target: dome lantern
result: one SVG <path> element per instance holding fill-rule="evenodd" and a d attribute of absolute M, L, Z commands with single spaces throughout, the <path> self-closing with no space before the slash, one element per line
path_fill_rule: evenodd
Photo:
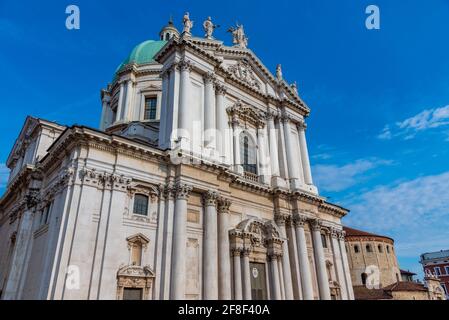
<path fill-rule="evenodd" d="M 160 32 L 160 40 L 168 41 L 174 37 L 179 37 L 179 32 L 174 25 L 173 20 L 170 16 L 170 19 L 168 23 Z"/>

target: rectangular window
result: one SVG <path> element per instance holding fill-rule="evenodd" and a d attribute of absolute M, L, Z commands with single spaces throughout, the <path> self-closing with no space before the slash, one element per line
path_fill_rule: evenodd
<path fill-rule="evenodd" d="M 124 288 L 123 295 L 123 300 L 142 300 L 143 298 L 143 289 L 141 288 Z"/>
<path fill-rule="evenodd" d="M 445 271 L 446 275 L 449 275 L 449 266 L 445 266 Z"/>
<path fill-rule="evenodd" d="M 446 295 L 448 295 L 448 293 L 446 285 L 442 283 L 441 285 Z"/>
<path fill-rule="evenodd" d="M 147 97 L 149 98 L 145 98 L 145 103 L 144 120 L 155 120 L 156 118 L 157 102 L 157 98 L 155 97 Z"/>
<path fill-rule="evenodd" d="M 148 205 L 149 199 L 147 196 L 139 194 L 136 194 L 134 200 L 134 205 L 133 212 L 134 214 L 145 215 L 145 217 L 148 213 Z"/>
<path fill-rule="evenodd" d="M 41 214 L 40 223 L 40 225 L 44 225 L 48 223 L 50 217 L 50 213 L 52 204 L 50 203 L 44 208 Z"/>
<path fill-rule="evenodd" d="M 327 243 L 326 236 L 323 234 L 321 234 L 322 244 L 323 248 L 327 248 Z"/>
<path fill-rule="evenodd" d="M 441 275 L 441 271 L 440 267 L 434 267 L 434 269 L 435 275 L 440 276 Z"/>

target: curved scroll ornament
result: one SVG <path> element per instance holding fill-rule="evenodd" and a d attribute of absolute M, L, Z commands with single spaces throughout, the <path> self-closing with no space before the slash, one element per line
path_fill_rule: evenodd
<path fill-rule="evenodd" d="M 273 246 L 273 244 L 277 245 L 281 245 L 284 240 L 280 236 L 280 232 L 277 226 L 271 221 L 263 221 L 259 219 L 255 218 L 251 218 L 241 222 L 236 229 L 241 231 L 237 234 L 241 234 L 248 238 L 250 242 L 252 247 L 263 247 L 267 248 Z"/>

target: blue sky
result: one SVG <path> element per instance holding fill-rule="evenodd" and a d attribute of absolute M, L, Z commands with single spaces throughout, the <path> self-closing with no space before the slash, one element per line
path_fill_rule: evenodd
<path fill-rule="evenodd" d="M 396 250 L 402 268 L 420 272 L 419 253 L 449 248 L 449 54 L 449 1 L 391 0 L 357 1 L 352 0 L 254 1 L 194 1 L 183 0 L 124 1 L 62 1 L 46 2 L 1 0 L 0 5 L 0 98 L 0 192 L 3 192 L 7 171 L 4 164 L 15 139 L 28 114 L 67 124 L 77 123 L 97 127 L 100 114 L 100 91 L 112 78 L 115 69 L 135 45 L 147 39 L 156 39 L 159 31 L 172 14 L 178 27 L 186 9 L 196 23 L 193 34 L 202 35 L 201 23 L 209 15 L 221 26 L 214 35 L 229 44 L 231 39 L 225 30 L 237 21 L 244 24 L 250 47 L 271 71 L 281 62 L 284 76 L 289 82 L 297 81 L 300 94 L 312 109 L 308 132 L 308 141 L 315 180 L 322 195 L 352 210 L 344 222 L 350 226 L 391 236 L 396 240 Z M 70 31 L 65 28 L 65 7 L 70 4 L 77 4 L 81 11 L 81 30 Z M 378 5 L 381 12 L 381 30 L 365 29 L 365 8 L 372 3 Z"/>

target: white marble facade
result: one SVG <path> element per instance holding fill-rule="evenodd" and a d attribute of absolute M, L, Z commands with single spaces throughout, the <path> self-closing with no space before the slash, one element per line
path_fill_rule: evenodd
<path fill-rule="evenodd" d="M 171 23 L 161 31 L 160 48 L 150 63 L 131 62 L 119 70 L 114 79 L 102 92 L 102 114 L 99 130 L 78 126 L 67 127 L 29 116 L 7 160 L 11 175 L 6 192 L 0 200 L 0 286 L 2 299 L 341 299 L 353 299 L 341 221 L 348 211 L 321 198 L 312 180 L 306 140 L 306 119 L 311 111 L 298 94 L 296 87 L 283 80 L 281 66 L 274 76 L 249 48 L 242 26 L 233 29 L 233 47 L 213 38 L 213 22 L 204 22 L 206 38 L 194 37 L 187 16 L 184 20 L 184 31 L 181 35 Z"/>

